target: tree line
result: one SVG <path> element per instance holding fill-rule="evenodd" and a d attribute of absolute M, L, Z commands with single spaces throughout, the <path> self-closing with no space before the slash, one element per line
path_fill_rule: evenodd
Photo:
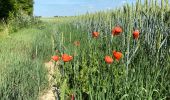
<path fill-rule="evenodd" d="M 25 12 L 24 13 L 32 16 L 33 14 L 33 0 L 0 0 L 0 19 L 4 18 L 8 18 L 10 13 L 13 13 L 15 17 L 15 14 L 17 14 L 17 12 L 21 10 Z"/>

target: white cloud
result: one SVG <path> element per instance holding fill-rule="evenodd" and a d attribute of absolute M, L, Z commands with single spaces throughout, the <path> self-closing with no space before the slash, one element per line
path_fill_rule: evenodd
<path fill-rule="evenodd" d="M 123 0 L 122 3 L 123 4 L 127 3 L 127 0 Z"/>
<path fill-rule="evenodd" d="M 96 8 L 92 5 L 80 5 L 85 8 L 91 9 Z"/>

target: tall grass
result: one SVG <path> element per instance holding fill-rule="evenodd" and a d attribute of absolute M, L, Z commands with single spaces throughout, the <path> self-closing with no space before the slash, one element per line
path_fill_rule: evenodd
<path fill-rule="evenodd" d="M 136 99 L 145 99 L 149 100 L 162 99 L 170 99 L 170 59 L 169 51 L 170 47 L 169 40 L 170 34 L 169 25 L 166 20 L 166 15 L 169 10 L 168 0 L 165 1 L 161 0 L 161 5 L 159 5 L 157 0 L 153 0 L 149 2 L 149 0 L 145 0 L 144 4 L 142 4 L 141 0 L 137 0 L 136 5 L 126 5 L 121 8 L 112 11 L 106 12 L 100 12 L 93 14 L 88 14 L 77 17 L 71 19 L 65 23 L 58 25 L 58 31 L 55 36 L 56 40 L 56 49 L 60 50 L 61 54 L 63 53 L 67 53 L 74 56 L 74 61 L 66 63 L 61 63 L 59 67 L 62 76 L 61 79 L 62 81 L 55 83 L 62 87 L 62 83 L 66 81 L 68 86 L 63 87 L 68 89 L 65 92 L 65 96 L 72 94 L 74 94 L 77 100 L 100 100 L 129 99 L 127 100 Z M 112 50 L 117 50 L 122 52 L 124 56 L 122 60 L 119 62 L 114 61 L 114 63 L 108 66 L 103 60 L 105 55 L 111 55 Z M 111 32 L 112 27 L 118 25 L 123 26 L 123 32 L 120 36 L 112 37 Z M 134 40 L 132 37 L 132 31 L 136 29 L 140 30 L 140 36 L 139 40 Z M 93 31 L 97 31 L 100 33 L 100 37 L 98 39 L 94 39 L 90 36 Z M 81 44 L 79 48 L 73 45 L 73 42 L 78 40 Z M 63 100 L 67 98 L 62 95 Z"/>
<path fill-rule="evenodd" d="M 33 28 L 23 29 L 14 34 L 11 34 L 9 38 L 1 39 L 0 42 L 0 71 L 1 69 L 0 76 L 0 100 L 34 100 L 38 99 L 39 93 L 48 86 L 47 72 L 44 66 L 44 63 L 49 60 L 49 56 L 52 55 L 52 51 L 51 32 L 50 28 L 51 26 L 47 24 L 43 25 L 45 26 L 38 26 L 38 28 Z"/>

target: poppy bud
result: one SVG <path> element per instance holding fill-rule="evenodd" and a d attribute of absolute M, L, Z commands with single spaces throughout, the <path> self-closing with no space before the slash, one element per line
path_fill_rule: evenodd
<path fill-rule="evenodd" d="M 54 56 L 50 57 L 53 58 L 51 59 L 57 62 L 60 58 L 59 56 Z"/>
<path fill-rule="evenodd" d="M 116 52 L 114 49 L 113 53 L 113 57 L 118 61 L 121 59 L 123 54 L 120 52 Z"/>
<path fill-rule="evenodd" d="M 134 39 L 138 39 L 139 37 L 139 32 L 140 34 L 139 30 L 135 30 L 133 33 L 133 37 Z"/>
<path fill-rule="evenodd" d="M 95 38 L 99 37 L 99 32 L 92 32 L 92 37 Z"/>
<path fill-rule="evenodd" d="M 113 61 L 112 57 L 108 56 L 105 56 L 105 61 L 108 65 L 109 64 L 113 63 Z"/>
<path fill-rule="evenodd" d="M 122 28 L 119 26 L 117 26 L 113 28 L 112 31 L 112 35 L 120 35 L 118 34 L 122 33 Z"/>

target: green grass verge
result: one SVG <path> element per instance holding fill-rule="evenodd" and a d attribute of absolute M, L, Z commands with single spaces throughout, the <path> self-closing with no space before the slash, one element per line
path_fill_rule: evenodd
<path fill-rule="evenodd" d="M 47 25 L 43 25 L 36 28 L 27 29 L 23 29 L 17 32 L 18 33 L 13 33 L 10 37 L 1 39 L 0 42 L 0 71 L 1 69 L 0 76 L 0 100 L 36 100 L 40 92 L 48 85 L 47 72 L 45 68 L 44 67 L 44 62 L 49 60 L 53 50 L 52 49 L 51 33 L 52 33 L 50 29 L 51 26 Z"/>

